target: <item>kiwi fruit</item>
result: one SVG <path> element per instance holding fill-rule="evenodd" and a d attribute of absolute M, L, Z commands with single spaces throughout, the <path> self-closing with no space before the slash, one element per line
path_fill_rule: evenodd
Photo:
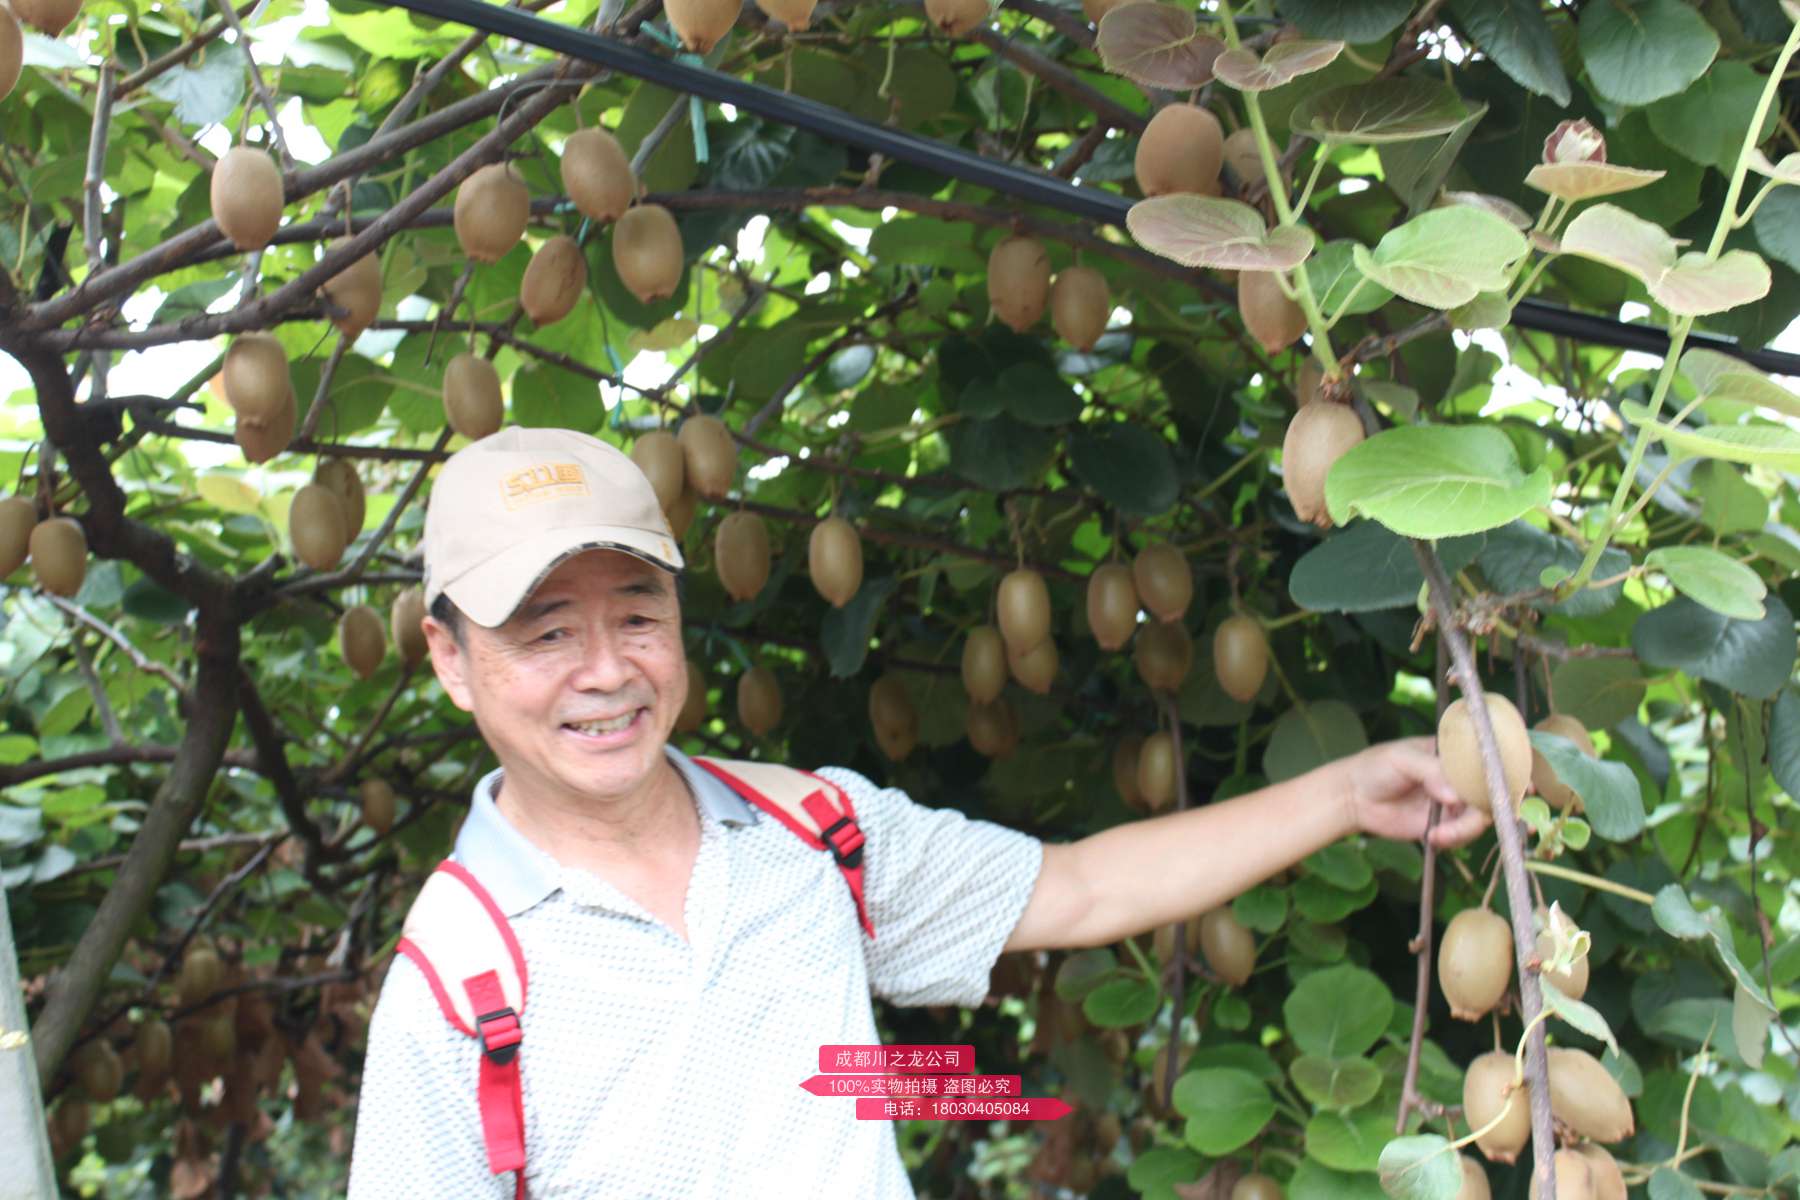
<path fill-rule="evenodd" d="M 110 1044 L 103 1040 L 89 1043 L 78 1056 L 75 1068 L 77 1078 L 88 1098 L 94 1102 L 106 1103 L 116 1098 L 122 1087 L 124 1079 L 123 1062 Z"/>
<path fill-rule="evenodd" d="M 1173 960 L 1175 943 L 1173 924 L 1157 926 L 1152 935 L 1152 948 L 1159 962 L 1166 964 Z M 1183 921 L 1185 946 L 1189 955 L 1198 956 L 1201 952 L 1200 922 L 1198 916 Z"/>
<path fill-rule="evenodd" d="M 1573 1147 L 1574 1152 L 1584 1160 L 1589 1171 L 1593 1200 L 1627 1200 L 1628 1191 L 1617 1162 L 1608 1150 L 1598 1145 L 1589 1142 Z M 1559 1194 L 1561 1191 L 1561 1180 L 1559 1172 Z"/>
<path fill-rule="evenodd" d="M 1106 328 L 1112 306 L 1108 287 L 1103 276 L 1093 268 L 1074 266 L 1065 269 L 1057 274 L 1051 287 L 1050 300 L 1052 323 L 1057 333 L 1075 349 L 1084 352 L 1091 351 Z"/>
<path fill-rule="evenodd" d="M 886 674 L 877 679 L 870 689 L 869 713 L 876 740 L 884 755 L 892 762 L 904 761 L 916 744 L 918 735 L 918 715 L 903 683 L 897 676 Z"/>
<path fill-rule="evenodd" d="M 384 836 L 390 832 L 396 819 L 397 797 L 392 787 L 386 782 L 378 778 L 369 778 L 361 783 L 358 791 L 363 822 L 378 835 Z"/>
<path fill-rule="evenodd" d="M 1596 1058 L 1582 1050 L 1553 1046 L 1549 1051 L 1548 1071 L 1553 1115 L 1577 1134 L 1595 1142 L 1611 1144 L 1631 1136 L 1636 1129 L 1630 1103 L 1620 1086 Z"/>
<path fill-rule="evenodd" d="M 326 487 L 337 495 L 343 507 L 347 542 L 353 542 L 361 533 L 366 515 L 366 495 L 361 481 L 352 462 L 344 458 L 321 458 L 315 468 L 313 481 Z"/>
<path fill-rule="evenodd" d="M 346 609 L 339 621 L 339 635 L 340 649 L 344 659 L 358 677 L 365 680 L 371 678 L 379 668 L 385 653 L 385 632 L 379 616 L 370 606 L 359 604 Z"/>
<path fill-rule="evenodd" d="M 454 432 L 472 441 L 486 437 L 498 431 L 504 419 L 504 405 L 498 372 L 490 361 L 472 353 L 463 352 L 454 356 L 445 366 L 442 395 L 446 421 Z"/>
<path fill-rule="evenodd" d="M 284 203 L 284 188 L 280 171 L 274 159 L 267 151 L 252 146 L 238 145 L 229 150 L 214 164 L 210 184 L 211 212 L 220 230 L 238 250 L 248 252 L 266 248 L 279 227 Z"/>
<path fill-rule="evenodd" d="M 718 578 L 729 595 L 736 601 L 748 601 L 759 593 L 769 578 L 771 554 L 767 529 L 761 518 L 751 513 L 735 512 L 726 516 L 719 526 L 715 537 L 715 561 Z"/>
<path fill-rule="evenodd" d="M 1437 752 L 1450 783 L 1463 802 L 1486 812 L 1492 812 L 1483 763 L 1466 698 L 1459 698 L 1447 707 L 1439 723 L 1437 735 Z M 1501 756 L 1504 776 L 1511 803 L 1516 806 L 1530 781 L 1531 745 L 1523 719 L 1512 702 L 1494 692 L 1485 692 L 1488 711 Z"/>
<path fill-rule="evenodd" d="M 961 673 L 965 689 L 971 700 L 978 704 L 990 704 L 1000 697 L 1008 676 L 1007 654 L 1004 639 L 994 626 L 982 625 L 971 630 L 965 639 L 961 660 Z"/>
<path fill-rule="evenodd" d="M 658 429 L 641 434 L 633 444 L 630 456 L 651 484 L 660 506 L 666 514 L 678 503 L 686 485 L 686 472 L 682 447 L 674 435 L 664 430 Z"/>
<path fill-rule="evenodd" d="M 1555 1193 L 1557 1200 L 1596 1200 L 1591 1170 L 1588 1161 L 1574 1149 L 1560 1149 L 1554 1153 Z M 1528 1194 L 1530 1200 L 1539 1200 L 1540 1194 L 1539 1180 L 1533 1171 Z"/>
<path fill-rule="evenodd" d="M 292 384 L 286 351 L 275 337 L 262 333 L 249 333 L 235 338 L 224 355 L 222 379 L 226 402 L 241 421 L 268 422 L 277 416 L 283 404 L 292 400 Z"/>
<path fill-rule="evenodd" d="M 741 0 L 665 0 L 664 11 L 671 27 L 689 52 L 704 56 L 733 28 L 741 8 Z"/>
<path fill-rule="evenodd" d="M 1307 328 L 1306 317 L 1300 306 L 1281 292 L 1276 272 L 1243 270 L 1238 273 L 1237 296 L 1240 315 L 1246 329 L 1267 354 L 1276 355 L 1296 343 Z"/>
<path fill-rule="evenodd" d="M 1135 556 L 1132 566 L 1133 576 L 1139 598 L 1146 610 L 1162 622 L 1176 622 L 1183 618 L 1193 598 L 1193 582 L 1191 570 L 1186 558 L 1176 547 L 1166 543 L 1154 543 L 1146 547 Z"/>
<path fill-rule="evenodd" d="M 1236 178 L 1241 189 L 1264 181 L 1267 177 L 1254 131 L 1250 126 L 1244 126 L 1225 137 L 1222 146 L 1222 163 Z"/>
<path fill-rule="evenodd" d="M 19 24 L 5 4 L 0 4 L 0 100 L 4 100 L 16 85 L 22 71 L 23 39 Z"/>
<path fill-rule="evenodd" d="M 1504 1113 L 1504 1118 L 1477 1140 L 1477 1146 L 1489 1161 L 1511 1164 L 1530 1139 L 1529 1084 L 1523 1084 L 1513 1091 L 1514 1059 L 1511 1053 L 1497 1050 L 1485 1053 L 1474 1059 L 1466 1070 L 1463 1085 L 1464 1120 L 1473 1132 L 1483 1129 Z"/>
<path fill-rule="evenodd" d="M 1223 131 L 1218 121 L 1208 109 L 1189 103 L 1172 103 L 1154 113 L 1139 140 L 1134 159 L 1135 176 L 1142 193 L 1146 198 L 1179 193 L 1216 195 L 1223 154 Z"/>
<path fill-rule="evenodd" d="M 1241 1177 L 1231 1190 L 1230 1200 L 1283 1200 L 1284 1193 L 1280 1184 L 1269 1176 L 1259 1173 L 1253 1173 Z"/>
<path fill-rule="evenodd" d="M 998 243 L 990 253 L 987 282 L 991 306 L 1000 320 L 1016 332 L 1023 333 L 1037 322 L 1044 312 L 1051 279 L 1051 266 L 1048 254 L 1040 242 L 1028 237 L 1010 236 Z"/>
<path fill-rule="evenodd" d="M 987 21 L 991 11 L 989 0 L 925 0 L 925 10 L 932 25 L 949 37 L 961 38 Z"/>
<path fill-rule="evenodd" d="M 1137 626 L 1139 603 L 1130 567 L 1114 563 L 1096 567 L 1090 575 L 1086 598 L 1088 624 L 1101 649 L 1117 652 L 1130 639 Z"/>
<path fill-rule="evenodd" d="M 24 564 L 29 554 L 29 541 L 31 533 L 38 521 L 35 504 L 25 496 L 13 495 L 0 500 L 0 578 L 10 575 Z"/>
<path fill-rule="evenodd" d="M 37 583 L 46 592 L 65 597 L 72 597 L 79 592 L 86 575 L 88 547 L 84 529 L 74 518 L 57 517 L 35 524 L 28 536 L 29 557 Z"/>
<path fill-rule="evenodd" d="M 1016 716 L 1010 705 L 1003 697 L 990 703 L 974 702 L 968 706 L 965 722 L 965 732 L 972 747 L 986 757 L 997 760 L 1008 758 L 1017 750 L 1019 736 Z"/>
<path fill-rule="evenodd" d="M 1111 760 L 1113 781 L 1120 799 L 1128 808 L 1138 811 L 1147 811 L 1147 805 L 1137 783 L 1137 764 L 1140 750 L 1144 740 L 1139 734 L 1125 734 L 1115 744 Z"/>
<path fill-rule="evenodd" d="M 667 299 L 673 295 L 682 275 L 684 255 L 680 231 L 671 213 L 663 206 L 645 203 L 632 207 L 616 221 L 612 237 L 612 254 L 616 272 L 626 287 L 641 303 L 648 304 Z"/>
<path fill-rule="evenodd" d="M 1505 919 L 1485 908 L 1470 908 L 1455 915 L 1444 932 L 1438 955 L 1437 970 L 1439 983 L 1454 1018 L 1467 1021 L 1476 1021 L 1498 1005 L 1511 981 L 1514 956 L 1511 928 Z"/>
<path fill-rule="evenodd" d="M 1484 1168 L 1471 1155 L 1463 1154 L 1459 1156 L 1462 1175 L 1462 1184 L 1454 1200 L 1492 1200 L 1491 1188 Z"/>
<path fill-rule="evenodd" d="M 505 256 L 522 238 L 530 215 L 530 194 L 525 184 L 508 163 L 495 163 L 479 168 L 462 181 L 458 188 L 453 207 L 453 223 L 456 236 L 465 255 L 477 263 L 490 264 Z"/>
<path fill-rule="evenodd" d="M 693 487 L 684 487 L 679 497 L 665 513 L 673 536 L 678 542 L 683 540 L 697 510 L 699 498 Z"/>
<path fill-rule="evenodd" d="M 390 610 L 390 633 L 398 654 L 406 666 L 414 666 L 425 659 L 429 652 L 429 646 L 421 624 L 427 614 L 421 588 L 415 584 L 404 589 L 396 596 Z"/>
<path fill-rule="evenodd" d="M 594 127 L 578 130 L 565 141 L 560 162 L 560 172 L 565 192 L 583 215 L 593 221 L 608 223 L 615 221 L 626 212 L 637 193 L 637 182 L 628 158 L 616 138 L 605 129 Z"/>
<path fill-rule="evenodd" d="M 1239 922 L 1228 904 L 1207 912 L 1200 918 L 1201 946 L 1202 955 L 1210 969 L 1230 986 L 1240 987 L 1249 980 L 1254 968 L 1256 947 L 1252 933 Z"/>
<path fill-rule="evenodd" d="M 1165 732 L 1157 732 L 1146 737 L 1137 754 L 1137 789 L 1152 813 L 1158 813 L 1168 808 L 1174 800 L 1177 792 L 1177 773 L 1179 769 L 1171 736 Z"/>
<path fill-rule="evenodd" d="M 999 629 L 1009 652 L 1016 654 L 1033 648 L 1049 636 L 1051 620 L 1051 606 L 1047 588 L 1041 576 L 1030 568 L 1019 568 L 1008 573 L 1000 582 L 997 603 Z"/>
<path fill-rule="evenodd" d="M 49 1132 L 54 1149 L 52 1154 L 57 1158 L 64 1157 L 78 1147 L 85 1137 L 90 1127 L 90 1113 L 88 1103 L 84 1100 L 64 1096 L 49 1119 Z"/>
<path fill-rule="evenodd" d="M 1181 624 L 1150 622 L 1138 630 L 1133 657 L 1134 665 L 1145 684 L 1155 691 L 1173 692 L 1178 690 L 1191 669 L 1193 654 L 1192 640 Z"/>
<path fill-rule="evenodd" d="M 1324 373 L 1316 358 L 1309 355 L 1302 359 L 1296 374 L 1295 387 L 1295 398 L 1297 407 L 1301 408 L 1321 398 L 1324 385 Z"/>
<path fill-rule="evenodd" d="M 1547 759 L 1533 747 L 1532 753 L 1531 774 L 1532 789 L 1554 810 L 1581 813 L 1585 809 L 1578 794 L 1558 778 Z M 1569 715 L 1553 713 L 1539 721 L 1533 728 L 1563 737 L 1576 744 L 1579 749 L 1590 758 L 1598 758 L 1597 749 L 1585 726 L 1577 719 Z"/>
<path fill-rule="evenodd" d="M 345 536 L 346 522 L 342 503 L 334 492 L 321 484 L 309 483 L 296 492 L 289 509 L 289 531 L 295 557 L 316 571 L 329 571 L 340 561 L 347 544 Z"/>
<path fill-rule="evenodd" d="M 587 280 L 587 264 L 581 249 L 574 239 L 564 235 L 557 235 L 544 242 L 531 257 L 520 283 L 520 305 L 536 327 L 542 328 L 561 320 L 571 312 L 585 291 Z"/>
<path fill-rule="evenodd" d="M 171 1068 L 173 1059 L 173 1039 L 169 1025 L 159 1018 L 151 1017 L 138 1026 L 134 1037 L 135 1055 L 139 1071 L 142 1075 L 156 1077 L 166 1075 Z"/>
<path fill-rule="evenodd" d="M 1331 402 L 1305 403 L 1289 422 L 1283 441 L 1283 484 L 1297 517 L 1326 530 L 1333 524 L 1325 502 L 1325 488 L 1328 471 L 1344 454 L 1365 439 L 1361 419 L 1347 406 Z"/>
<path fill-rule="evenodd" d="M 679 442 L 683 454 L 686 482 L 703 498 L 714 501 L 725 497 L 734 482 L 737 463 L 736 445 L 723 421 L 714 416 L 699 414 L 687 418 L 680 427 Z"/>
<path fill-rule="evenodd" d="M 817 0 L 756 0 L 757 6 L 768 16 L 783 23 L 790 32 L 803 32 L 809 28 L 810 22 Z"/>
<path fill-rule="evenodd" d="M 1261 623 L 1252 616 L 1237 613 L 1223 621 L 1215 632 L 1213 643 L 1214 667 L 1218 682 L 1227 695 L 1241 703 L 1251 703 L 1261 690 L 1269 670 L 1269 647 Z"/>
<path fill-rule="evenodd" d="M 213 948 L 205 942 L 191 942 L 185 952 L 176 980 L 176 989 L 182 1004 L 191 1007 L 209 999 L 219 988 L 223 980 L 223 966 Z"/>
<path fill-rule="evenodd" d="M 1052 688 L 1058 665 L 1058 656 L 1054 640 L 1048 636 L 1026 651 L 1016 651 L 1009 646 L 1007 652 L 1008 666 L 1013 678 L 1028 690 L 1040 695 L 1047 695 Z"/>
<path fill-rule="evenodd" d="M 856 530 L 849 522 L 837 517 L 831 517 L 817 524 L 810 535 L 808 549 L 808 571 L 815 589 L 835 608 L 841 608 L 855 596 L 861 585 L 863 573 L 863 558 L 860 538 Z"/>
<path fill-rule="evenodd" d="M 381 307 L 383 283 L 379 254 L 371 252 L 361 256 L 323 285 L 322 290 L 330 302 L 347 311 L 345 315 L 331 317 L 332 323 L 347 338 L 354 340 L 374 321 Z"/>
<path fill-rule="evenodd" d="M 1571 999 L 1579 1000 L 1584 996 L 1589 980 L 1589 964 L 1586 954 L 1573 963 L 1567 971 L 1542 971 L 1542 978 L 1556 987 L 1559 992 Z M 1547 962 L 1554 951 L 1554 940 L 1547 931 L 1538 934 L 1534 942 L 1535 953 L 1541 962 Z"/>
<path fill-rule="evenodd" d="M 757 666 L 746 671 L 740 678 L 737 689 L 737 704 L 740 721 L 753 735 L 762 736 L 773 730 L 780 720 L 782 709 L 782 699 L 779 686 L 773 673 L 767 667 Z"/>
<path fill-rule="evenodd" d="M 256 420 L 240 417 L 234 423 L 233 437 L 248 462 L 255 464 L 267 462 L 287 449 L 293 438 L 297 420 L 297 405 L 291 386 L 285 394 L 275 415 L 265 420 Z"/>
<path fill-rule="evenodd" d="M 701 669 L 691 659 L 686 662 L 687 690 L 674 727 L 678 733 L 695 733 L 704 722 L 707 711 L 707 682 Z"/>

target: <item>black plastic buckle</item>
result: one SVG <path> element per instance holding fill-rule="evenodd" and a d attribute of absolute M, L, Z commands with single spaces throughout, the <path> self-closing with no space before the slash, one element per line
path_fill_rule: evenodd
<path fill-rule="evenodd" d="M 504 1066 L 510 1063 L 516 1055 L 522 1040 L 522 1029 L 515 1013 L 509 1006 L 480 1016 L 476 1020 L 477 1033 L 485 1055 L 497 1065 Z M 490 1032 L 488 1022 L 502 1023 L 500 1027 Z"/>
<path fill-rule="evenodd" d="M 860 865 L 863 853 L 864 838 L 854 819 L 846 815 L 841 817 L 821 831 L 820 836 L 841 867 L 854 868 Z M 833 836 L 847 825 L 850 831 L 845 840 L 851 843 L 848 849 L 842 849 Z"/>

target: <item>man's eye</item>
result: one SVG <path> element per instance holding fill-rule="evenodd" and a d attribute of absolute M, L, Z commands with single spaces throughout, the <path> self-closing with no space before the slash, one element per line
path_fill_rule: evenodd
<path fill-rule="evenodd" d="M 544 632 L 534 639 L 537 642 L 541 643 L 559 640 L 566 635 L 566 630 L 558 628 Z"/>
<path fill-rule="evenodd" d="M 642 627 L 651 625 L 655 623 L 654 618 L 644 614 L 634 614 L 627 618 L 627 624 L 636 627 Z"/>

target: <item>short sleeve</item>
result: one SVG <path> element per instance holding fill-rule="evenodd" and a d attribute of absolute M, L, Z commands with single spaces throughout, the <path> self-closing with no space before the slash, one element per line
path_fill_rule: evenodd
<path fill-rule="evenodd" d="M 421 1196 L 511 1200 L 515 1191 L 513 1174 L 494 1175 L 488 1170 L 477 1099 L 479 1056 L 474 1042 L 447 1023 L 418 966 L 399 955 L 389 968 L 371 1022 L 362 1077 L 348 1193 L 349 1200 L 413 1200 Z"/>
<path fill-rule="evenodd" d="M 1037 838 L 951 810 L 921 806 L 900 789 L 879 789 L 860 774 L 841 768 L 823 768 L 816 773 L 848 791 L 865 839 L 865 901 L 876 936 L 862 938 L 872 993 L 900 1005 L 978 1005 L 987 994 L 991 969 L 1029 901 L 1041 866 L 1043 846 Z"/>

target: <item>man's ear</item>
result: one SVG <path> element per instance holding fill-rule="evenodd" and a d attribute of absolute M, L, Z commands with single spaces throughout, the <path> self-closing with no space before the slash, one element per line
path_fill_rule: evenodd
<path fill-rule="evenodd" d="M 460 644 L 449 628 L 433 617 L 426 616 L 421 623 L 427 639 L 432 664 L 439 682 L 456 706 L 464 711 L 473 712 L 472 701 L 467 675 L 468 649 Z"/>

